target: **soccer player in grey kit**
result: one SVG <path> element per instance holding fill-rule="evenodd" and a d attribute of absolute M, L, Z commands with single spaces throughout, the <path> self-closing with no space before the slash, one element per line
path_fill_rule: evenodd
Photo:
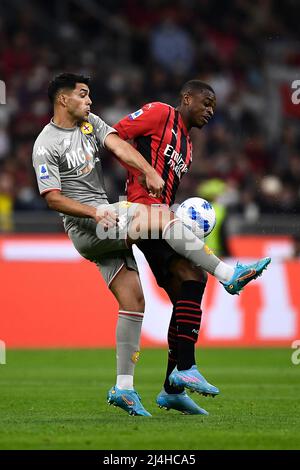
<path fill-rule="evenodd" d="M 91 100 L 89 94 L 89 78 L 79 75 L 65 73 L 57 76 L 49 85 L 48 94 L 54 108 L 54 116 L 50 123 L 42 130 L 35 142 L 33 150 L 33 161 L 40 193 L 44 196 L 50 208 L 64 214 L 63 219 L 66 232 L 81 255 L 98 266 L 107 284 L 119 303 L 119 312 L 116 335 L 117 339 L 117 383 L 108 393 L 108 401 L 133 415 L 152 416 L 143 406 L 139 396 L 133 386 L 134 367 L 138 357 L 140 335 L 144 309 L 144 300 L 136 264 L 131 251 L 132 245 L 149 236 L 149 232 L 154 230 L 177 252 L 216 277 L 230 294 L 238 293 L 246 284 L 260 275 L 270 261 L 269 257 L 250 265 L 238 265 L 234 268 L 218 259 L 196 235 L 171 212 L 166 207 L 151 207 L 139 204 L 123 202 L 112 204 L 108 203 L 103 181 L 100 158 L 100 150 L 104 147 L 113 152 L 120 161 L 138 170 L 144 175 L 145 183 L 150 195 L 159 197 L 165 183 L 147 161 L 129 144 L 119 138 L 116 131 L 95 115 L 90 112 Z M 198 372 L 194 390 L 200 393 L 215 395 L 219 393 L 218 389 L 212 385 Z M 201 408 L 199 414 L 208 414 Z"/>

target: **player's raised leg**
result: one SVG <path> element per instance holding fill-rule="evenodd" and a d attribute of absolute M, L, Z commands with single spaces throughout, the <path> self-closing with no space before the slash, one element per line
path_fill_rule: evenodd
<path fill-rule="evenodd" d="M 260 276 L 271 261 L 269 257 L 259 260 L 255 263 L 247 265 L 237 264 L 235 268 L 220 260 L 205 243 L 192 232 L 185 224 L 166 208 L 149 206 L 138 204 L 135 214 L 128 231 L 128 244 L 137 243 L 140 238 L 151 238 L 154 229 L 160 231 L 163 239 L 179 254 L 191 261 L 195 266 L 199 266 L 209 273 L 216 277 L 223 285 L 227 292 L 231 294 L 238 294 L 246 284 Z"/>
<path fill-rule="evenodd" d="M 139 345 L 145 304 L 142 289 L 139 278 L 138 273 L 123 266 L 111 283 L 110 288 L 119 303 L 119 311 L 116 331 L 117 357 L 117 376 L 116 385 L 109 390 L 107 398 L 109 404 L 119 407 L 134 416 L 152 416 L 143 406 L 141 402 L 141 398 L 134 388 L 134 369 L 139 357 L 140 349 Z"/>

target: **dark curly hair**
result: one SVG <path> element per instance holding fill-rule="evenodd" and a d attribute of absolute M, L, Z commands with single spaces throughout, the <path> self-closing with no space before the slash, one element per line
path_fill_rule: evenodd
<path fill-rule="evenodd" d="M 48 88 L 48 96 L 51 103 L 54 104 L 55 99 L 59 90 L 66 89 L 73 90 L 76 86 L 77 83 L 83 83 L 89 86 L 90 77 L 78 74 L 68 73 L 61 73 L 53 78 L 50 82 Z"/>

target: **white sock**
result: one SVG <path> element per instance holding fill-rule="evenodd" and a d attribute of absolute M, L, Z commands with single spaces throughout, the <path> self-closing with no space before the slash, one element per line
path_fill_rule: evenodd
<path fill-rule="evenodd" d="M 120 389 L 125 390 L 123 389 L 132 390 L 134 389 L 133 384 L 133 376 L 131 375 L 117 375 L 117 379 L 116 386 Z"/>
<path fill-rule="evenodd" d="M 234 268 L 231 266 L 227 264 L 222 261 L 220 261 L 220 262 L 217 266 L 214 272 L 214 276 L 221 282 L 225 283 L 229 282 L 232 277 L 234 272 Z"/>

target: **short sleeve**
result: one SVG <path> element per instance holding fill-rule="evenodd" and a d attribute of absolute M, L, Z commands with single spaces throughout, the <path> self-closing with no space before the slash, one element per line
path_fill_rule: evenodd
<path fill-rule="evenodd" d="M 37 181 L 40 194 L 46 193 L 48 191 L 55 190 L 61 190 L 61 185 L 58 159 L 55 155 L 53 149 L 49 146 L 43 145 L 38 142 L 36 142 L 33 149 L 33 153 L 32 157 L 33 161 L 33 165 L 35 170 Z"/>
<path fill-rule="evenodd" d="M 150 103 L 145 105 L 140 109 L 125 117 L 113 126 L 117 130 L 120 137 L 125 140 L 134 139 L 139 136 L 147 136 L 156 133 L 168 116 L 169 110 L 169 106 L 166 104 L 158 102 Z"/>
<path fill-rule="evenodd" d="M 91 125 L 92 123 L 94 134 L 99 142 L 101 147 L 104 147 L 105 140 L 107 136 L 111 133 L 116 133 L 116 130 L 112 127 L 107 124 L 98 116 L 92 113 L 89 114 L 89 119 L 88 119 Z"/>

